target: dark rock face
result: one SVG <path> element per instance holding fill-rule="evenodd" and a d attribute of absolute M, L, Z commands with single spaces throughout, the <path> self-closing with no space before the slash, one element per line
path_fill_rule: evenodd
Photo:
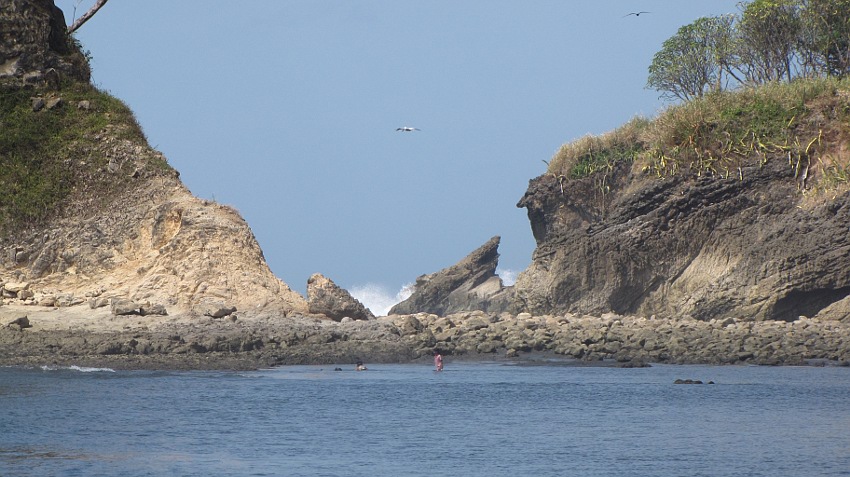
<path fill-rule="evenodd" d="M 515 300 L 517 310 L 538 314 L 567 312 L 597 314 L 608 312 L 672 318 L 689 316 L 701 320 L 729 317 L 791 321 L 802 315 L 842 320 L 850 313 L 850 244 L 850 195 L 843 192 L 834 197 L 808 198 L 799 189 L 787 160 L 776 158 L 760 166 L 742 168 L 743 178 L 675 176 L 664 179 L 649 177 L 623 164 L 613 170 L 605 194 L 593 186 L 593 178 L 561 182 L 551 175 L 535 178 L 517 206 L 527 208 L 537 245 L 531 266 L 518 277 Z"/>
<path fill-rule="evenodd" d="M 90 77 L 90 69 L 86 59 L 69 38 L 65 24 L 63 12 L 55 6 L 53 0 L 3 0 L 0 4 L 0 78 L 18 78 L 30 83 L 40 83 L 51 82 L 58 85 L 59 79 L 68 78 L 88 82 Z"/>
<path fill-rule="evenodd" d="M 498 262 L 498 246 L 501 238 L 497 235 L 456 264 L 433 274 L 420 276 L 416 281 L 413 294 L 406 300 L 396 305 L 390 310 L 390 314 L 432 313 L 439 315 L 468 311 L 502 312 L 506 310 L 510 304 L 512 289 L 504 286 L 496 273 Z"/>
<path fill-rule="evenodd" d="M 332 281 L 320 274 L 314 274 L 307 281 L 308 308 L 310 313 L 325 315 L 335 321 L 339 321 L 346 317 L 356 320 L 368 320 L 376 318 L 372 312 L 359 301 L 350 295 L 348 291 L 341 288 Z"/>

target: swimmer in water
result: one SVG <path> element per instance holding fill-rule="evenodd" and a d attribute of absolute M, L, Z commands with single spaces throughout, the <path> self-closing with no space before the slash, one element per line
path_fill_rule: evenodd
<path fill-rule="evenodd" d="M 443 359 L 441 355 L 438 351 L 434 351 L 434 360 L 435 370 L 438 371 L 442 371 L 443 369 Z"/>

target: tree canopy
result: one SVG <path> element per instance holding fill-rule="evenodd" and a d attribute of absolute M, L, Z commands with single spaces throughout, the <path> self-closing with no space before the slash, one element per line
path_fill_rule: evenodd
<path fill-rule="evenodd" d="M 665 41 L 649 67 L 647 86 L 660 92 L 663 97 L 686 100 L 701 96 L 707 92 L 743 85 L 753 85 L 776 81 L 790 81 L 799 77 L 830 76 L 843 77 L 850 74 L 850 0 L 755 0 L 739 3 L 740 13 L 711 17 L 703 17 L 679 29 L 675 35 Z"/>

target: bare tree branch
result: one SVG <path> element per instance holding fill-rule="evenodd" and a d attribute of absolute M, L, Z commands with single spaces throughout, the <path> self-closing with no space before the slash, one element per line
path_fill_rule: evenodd
<path fill-rule="evenodd" d="M 68 29 L 68 33 L 72 33 L 80 27 L 87 21 L 101 8 L 106 4 L 108 0 L 97 0 L 97 2 L 83 15 L 75 21 L 73 23 Z"/>

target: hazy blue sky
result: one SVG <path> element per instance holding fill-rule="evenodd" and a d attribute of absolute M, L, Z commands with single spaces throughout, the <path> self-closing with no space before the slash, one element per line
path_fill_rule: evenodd
<path fill-rule="evenodd" d="M 597 0 L 591 1 L 405 0 L 254 0 L 247 2 L 215 0 L 112 0 L 76 34 L 92 55 L 93 82 L 126 102 L 135 112 L 152 146 L 164 153 L 194 195 L 236 207 L 250 224 L 274 273 L 303 294 L 309 275 L 319 271 L 353 293 L 379 314 L 405 283 L 453 264 L 493 236 L 502 236 L 500 270 L 516 273 L 528 266 L 535 245 L 525 211 L 515 207 L 531 179 L 545 172 L 545 164 L 564 142 L 614 129 L 636 115 L 653 116 L 667 104 L 646 87 L 647 68 L 664 40 L 699 17 L 738 12 L 738 0 Z M 93 0 L 56 0 L 68 23 L 91 7 Z M 422 131 L 396 132 L 399 126 L 414 126 Z M 638 10 L 651 13 L 623 17 Z"/>

